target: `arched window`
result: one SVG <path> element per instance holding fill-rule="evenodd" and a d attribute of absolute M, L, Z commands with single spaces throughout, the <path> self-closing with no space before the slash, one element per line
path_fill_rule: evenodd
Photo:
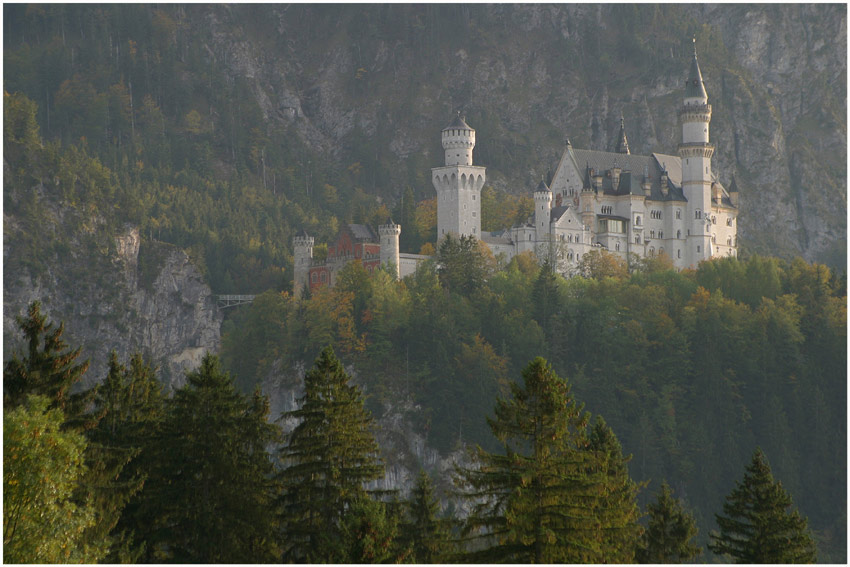
<path fill-rule="evenodd" d="M 638 214 L 638 216 L 636 216 L 636 220 L 635 222 L 636 226 L 641 226 L 641 218 Z"/>
<path fill-rule="evenodd" d="M 654 247 L 650 247 L 649 251 L 649 255 L 652 256 L 656 255 L 655 254 L 655 250 Z"/>
<path fill-rule="evenodd" d="M 312 283 L 316 283 L 317 281 L 317 275 L 315 272 L 311 274 L 311 279 Z"/>
<path fill-rule="evenodd" d="M 702 214 L 700 209 L 697 209 L 695 212 L 695 219 L 701 219 Z"/>
<path fill-rule="evenodd" d="M 696 252 L 699 253 L 701 252 L 701 247 L 702 246 L 698 245 L 696 247 Z"/>
<path fill-rule="evenodd" d="M 663 231 L 659 231 L 658 237 L 659 239 L 663 239 Z"/>
<path fill-rule="evenodd" d="M 620 250 L 620 244 L 621 243 L 617 242 L 615 244 L 615 250 L 618 251 Z"/>
<path fill-rule="evenodd" d="M 677 250 L 677 258 L 681 258 L 681 250 L 679 250 L 681 249 Z"/>
<path fill-rule="evenodd" d="M 676 211 L 676 219 L 681 219 L 681 211 L 682 210 L 678 209 Z"/>
<path fill-rule="evenodd" d="M 636 235 L 634 239 L 635 243 L 636 244 L 640 244 L 640 236 L 638 235 Z"/>
<path fill-rule="evenodd" d="M 731 242 L 732 242 L 731 236 L 730 236 L 728 237 L 727 238 L 727 242 L 726 242 L 728 246 L 731 246 Z"/>
<path fill-rule="evenodd" d="M 677 234 L 676 238 L 679 239 L 681 239 L 681 230 L 677 230 Z"/>
<path fill-rule="evenodd" d="M 734 220 L 730 217 L 727 217 L 726 221 L 726 225 L 729 226 L 733 225 L 732 224 L 732 220 Z"/>
<path fill-rule="evenodd" d="M 716 224 L 716 216 L 712 215 L 711 220 L 712 224 Z"/>

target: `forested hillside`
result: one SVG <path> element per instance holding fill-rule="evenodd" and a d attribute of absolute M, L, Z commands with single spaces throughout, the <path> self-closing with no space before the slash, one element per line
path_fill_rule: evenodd
<path fill-rule="evenodd" d="M 233 508 L 212 511 L 188 482 L 174 501 L 175 456 L 190 457 L 212 486 L 229 486 L 220 502 L 250 502 L 257 518 L 286 505 L 309 518 L 310 512 L 273 491 L 300 483 L 296 474 L 280 479 L 283 460 L 304 458 L 299 452 L 265 455 L 287 443 L 267 421 L 297 410 L 311 363 L 324 355 L 324 368 L 342 371 L 322 350 L 330 344 L 365 396 L 336 384 L 381 423 L 405 426 L 397 446 L 421 443 L 430 460 L 383 446 L 385 465 L 408 486 L 420 468 L 451 468 L 460 448 L 477 444 L 494 455 L 506 447 L 492 426 L 498 397 L 521 404 L 524 370 L 540 355 L 553 366 L 537 376 L 567 399 L 583 402 L 601 426 L 574 415 L 578 434 L 563 443 L 594 448 L 589 469 L 605 467 L 645 512 L 665 480 L 693 513 L 704 548 L 724 500 L 752 458 L 752 475 L 770 476 L 754 453 L 759 447 L 813 531 L 820 561 L 846 562 L 846 5 L 834 5 L 142 5 L 4 4 L 4 380 L 28 375 L 10 359 L 29 352 L 15 320 L 36 297 L 51 320 L 68 322 L 66 341 L 94 359 L 87 374 L 64 375 L 61 387 L 28 388 L 4 405 L 4 432 L 40 430 L 62 453 L 38 452 L 49 468 L 58 454 L 75 464 L 55 478 L 68 498 L 48 510 L 60 518 L 77 509 L 67 533 L 84 534 L 78 547 L 44 546 L 38 560 L 254 562 L 309 556 L 280 533 L 313 538 L 276 516 L 234 542 L 231 521 L 252 523 Z M 583 277 L 564 279 L 525 254 L 505 265 L 471 241 L 436 242 L 436 209 L 428 168 L 440 165 L 439 131 L 457 109 L 477 131 L 475 162 L 487 167 L 488 185 L 482 193 L 482 228 L 497 229 L 528 217 L 530 191 L 554 166 L 567 135 L 576 147 L 607 150 L 624 115 L 633 153 L 674 152 L 680 137 L 675 115 L 694 35 L 713 113 L 714 170 L 727 187 L 733 174 L 741 194 L 740 260 L 719 260 L 677 274 L 662 258 L 627 266 L 602 253 L 583 258 Z M 378 224 L 390 216 L 402 225 L 402 252 L 436 251 L 439 257 L 402 282 L 352 263 L 334 287 L 293 299 L 291 238 L 299 228 L 327 243 L 344 223 Z M 463 556 L 428 555 L 448 540 L 448 524 L 428 523 L 436 538 L 420 549 L 411 519 L 372 504 L 360 487 L 341 487 L 359 514 L 334 524 L 341 542 L 325 560 L 457 559 Z M 219 321 L 211 293 L 258 293 L 252 306 L 233 311 L 221 326 L 221 364 L 202 353 L 219 345 Z M 73 380 L 106 388 L 89 392 L 90 427 L 80 430 L 78 408 L 65 399 Z M 404 545 L 382 541 L 384 556 L 355 544 L 374 522 Z M 472 509 L 447 493 L 453 475 L 432 479 L 448 514 Z M 181 345 L 158 370 L 131 353 Z M 207 453 L 182 439 L 226 428 L 231 446 L 207 439 Z M 551 560 L 614 560 L 627 556 L 553 554 Z M 637 546 L 631 505 L 624 505 L 625 539 Z M 208 403 L 219 403 L 221 422 L 192 410 Z M 421 505 L 433 511 L 432 487 L 420 479 Z M 272 413 L 257 388 L 289 405 Z M 239 464 L 227 461 L 228 446 L 246 451 Z M 123 491 L 108 495 L 119 471 Z M 254 493 L 234 478 L 264 487 Z M 31 434 L 9 439 L 26 447 Z M 174 391 L 160 393 L 155 377 Z"/>
<path fill-rule="evenodd" d="M 633 153 L 674 152 L 680 136 L 674 119 L 694 35 L 714 112 L 711 136 L 717 147 L 713 167 L 725 185 L 735 176 L 741 193 L 740 240 L 743 250 L 843 265 L 846 224 L 846 6 L 523 6 L 119 5 L 9 5 L 4 7 L 4 89 L 36 101 L 42 135 L 96 157 L 116 175 L 113 184 L 123 197 L 117 214 L 141 226 L 143 235 L 191 249 L 216 292 L 245 293 L 288 287 L 292 235 L 302 227 L 325 243 L 343 222 L 372 222 L 390 213 L 402 224 L 407 252 L 431 237 L 427 211 L 401 207 L 407 189 L 417 204 L 433 197 L 428 168 L 440 165 L 439 131 L 458 109 L 478 131 L 475 162 L 487 166 L 490 183 L 499 189 L 525 196 L 555 164 L 567 135 L 576 147 L 608 150 L 624 115 Z M 85 198 L 85 189 L 65 181 L 61 195 L 73 202 Z"/>
<path fill-rule="evenodd" d="M 662 260 L 645 263 L 632 274 L 611 255 L 592 253 L 583 266 L 589 277 L 561 278 L 524 255 L 497 271 L 473 248 L 444 246 L 440 251 L 441 270 L 431 263 L 400 283 L 381 272 L 372 277 L 357 263 L 347 266 L 334 289 L 322 289 L 305 302 L 269 291 L 224 326 L 222 356 L 244 391 L 289 372 L 301 361 L 312 359 L 323 344 L 332 344 L 345 362 L 352 364 L 370 396 L 369 405 L 377 415 L 398 411 L 402 400 L 412 400 L 407 417 L 431 445 L 446 453 L 464 441 L 496 446 L 484 419 L 530 359 L 541 354 L 572 384 L 574 393 L 592 414 L 601 414 L 619 437 L 626 452 L 635 455 L 628 469 L 634 479 L 651 483 L 641 502 L 665 479 L 693 506 L 702 537 L 714 528 L 713 512 L 756 446 L 768 453 L 776 473 L 816 530 L 822 549 L 839 558 L 845 545 L 846 441 L 846 281 L 823 266 L 758 257 L 743 261 L 725 259 L 702 264 L 696 272 L 676 273 Z"/>

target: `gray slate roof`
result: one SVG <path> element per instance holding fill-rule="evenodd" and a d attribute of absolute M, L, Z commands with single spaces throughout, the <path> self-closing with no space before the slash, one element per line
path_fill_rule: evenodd
<path fill-rule="evenodd" d="M 707 98 L 707 95 L 704 86 L 703 80 L 697 59 L 696 51 L 695 50 L 688 78 L 686 83 L 685 94 L 685 98 L 696 97 L 703 97 Z"/>
<path fill-rule="evenodd" d="M 585 172 L 584 178 L 589 181 L 585 168 L 589 167 L 602 176 L 602 193 L 613 195 L 631 194 L 636 195 L 644 195 L 642 184 L 644 174 L 649 174 L 651 185 L 650 199 L 659 201 L 674 200 L 686 201 L 681 189 L 681 165 L 678 157 L 655 154 L 647 156 L 590 150 L 575 149 L 571 147 L 569 151 L 578 171 Z M 661 191 L 661 177 L 662 167 L 666 167 L 668 175 L 668 193 L 665 197 Z M 613 179 L 606 174 L 616 166 L 622 170 L 617 188 L 612 185 Z"/>
<path fill-rule="evenodd" d="M 464 120 L 458 113 L 449 125 L 442 130 L 453 129 L 462 129 L 473 130 Z"/>
<path fill-rule="evenodd" d="M 373 230 L 368 225 L 356 224 L 349 224 L 348 226 L 354 238 L 359 241 L 376 242 L 378 239 Z"/>

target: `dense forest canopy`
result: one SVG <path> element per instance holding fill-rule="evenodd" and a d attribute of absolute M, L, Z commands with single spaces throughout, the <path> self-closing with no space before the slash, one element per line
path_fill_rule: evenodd
<path fill-rule="evenodd" d="M 267 7 L 253 11 L 239 6 L 6 4 L 4 10 L 4 273 L 46 274 L 75 245 L 103 262 L 77 266 L 58 280 L 73 285 L 85 272 L 104 273 L 117 231 L 127 222 L 140 228 L 139 278 L 147 286 L 158 260 L 149 245 L 156 241 L 186 249 L 215 293 L 259 293 L 252 306 L 235 311 L 222 326 L 221 364 L 208 358 L 181 393 L 165 400 L 141 358 L 110 362 L 110 383 L 118 392 L 146 392 L 144 398 L 120 402 L 103 396 L 90 404 L 122 414 L 122 422 L 102 422 L 82 440 L 59 428 L 80 416 L 43 398 L 9 400 L 7 431 L 26 431 L 25 422 L 54 439 L 74 466 L 55 478 L 65 486 L 104 483 L 125 465 L 118 494 L 71 492 L 50 512 L 81 511 L 67 529 L 83 539 L 72 558 L 158 561 L 165 549 L 189 560 L 264 560 L 282 551 L 267 536 L 274 523 L 257 525 L 246 550 L 223 543 L 229 524 L 195 522 L 210 512 L 185 493 L 185 506 L 160 515 L 172 499 L 170 459 L 189 450 L 180 440 L 185 427 L 205 433 L 211 423 L 192 411 L 197 400 L 215 399 L 244 461 L 208 470 L 202 454 L 192 462 L 212 487 L 222 479 L 251 478 L 264 490 L 248 494 L 241 485 L 223 495 L 265 515 L 275 506 L 270 466 L 259 440 L 279 442 L 258 387 L 267 388 L 278 373 L 298 373 L 328 344 L 355 375 L 367 408 L 378 417 L 399 411 L 443 455 L 470 443 L 495 454 L 500 448 L 485 419 L 534 357 L 544 356 L 594 416 L 602 415 L 625 453 L 644 510 L 665 479 L 692 511 L 704 547 L 726 496 L 759 446 L 813 530 L 821 560 L 846 562 L 846 277 L 840 248 L 824 252 L 832 267 L 793 256 L 802 249 L 782 246 L 783 258 L 756 255 L 785 221 L 758 217 L 742 240 L 742 259 L 707 261 L 694 270 L 674 272 L 663 257 L 627 265 L 602 253 L 584 258 L 581 277 L 564 279 L 526 254 L 506 264 L 476 246 L 441 247 L 436 240 L 436 209 L 427 175 L 440 153 L 437 132 L 453 109 L 467 104 L 482 138 L 476 154 L 495 181 L 482 192 L 482 228 L 495 229 L 523 220 L 530 213 L 528 191 L 503 192 L 546 173 L 540 147 L 560 148 L 565 125 L 543 114 L 563 100 L 539 101 L 510 120 L 492 107 L 472 105 L 465 89 L 433 87 L 450 70 L 465 33 L 482 40 L 466 54 L 473 57 L 497 48 L 526 13 L 507 6 L 358 7 L 341 12 L 330 6 L 290 6 L 282 34 Z M 717 72 L 728 53 L 720 33 L 698 23 L 681 7 L 622 7 L 605 12 L 606 23 L 638 22 L 611 42 L 587 44 L 559 37 L 554 54 L 567 57 L 602 99 L 654 68 L 680 68 L 693 33 L 705 47 L 706 73 Z M 400 283 L 382 270 L 371 276 L 356 262 L 340 274 L 338 287 L 291 298 L 291 237 L 302 228 L 326 243 L 344 222 L 378 224 L 390 215 L 403 226 L 402 251 L 434 250 L 437 258 Z M 835 100 L 846 100 L 818 73 L 788 147 L 804 158 L 829 145 L 836 122 Z M 716 120 L 731 125 L 735 105 L 765 120 L 792 110 L 770 107 L 743 69 L 731 63 Z M 352 537 L 339 557 L 364 558 L 353 537 L 373 524 L 410 539 L 405 521 L 359 497 L 357 518 L 334 528 Z M 569 120 L 576 141 L 603 147 L 606 136 L 598 100 L 573 92 L 588 108 Z M 724 139 L 734 156 L 716 157 L 749 183 L 771 167 L 754 158 L 743 165 L 751 140 L 729 126 Z M 381 42 L 413 50 L 432 61 L 396 82 Z M 337 94 L 364 108 L 389 91 L 380 119 L 353 119 L 327 102 Z M 317 53 L 336 53 L 351 70 L 330 90 L 307 81 L 333 65 Z M 486 83 L 512 109 L 525 108 L 528 92 L 499 77 Z M 156 545 L 145 551 L 118 537 L 105 552 L 96 534 L 132 528 Z M 821 158 L 823 187 L 840 196 L 845 159 Z M 279 76 L 251 65 L 299 50 Z M 786 168 L 802 188 L 809 170 L 799 161 Z M 42 229 L 58 218 L 80 238 Z M 10 385 L 21 384 L 23 366 L 6 365 Z M 148 428 L 170 440 L 168 445 L 146 446 Z M 412 93 L 433 100 L 427 114 L 414 108 Z M 421 509 L 434 509 L 426 483 L 420 482 Z M 79 463 L 105 454 L 104 466 L 87 471 Z M 395 136 L 403 115 L 416 124 L 406 136 Z M 220 549 L 190 538 L 206 529 Z M 431 532 L 449 538 L 434 518 L 423 517 Z M 680 95 L 664 94 L 643 105 L 669 104 Z M 50 547 L 37 557 L 53 562 L 63 551 Z M 328 124 L 353 125 L 337 138 Z M 161 529 L 170 522 L 187 527 L 184 534 Z M 380 40 L 351 42 L 365 30 Z M 392 546 L 383 558 L 410 557 Z M 143 474 L 159 480 L 140 492 Z M 767 140 L 775 131 L 750 129 Z M 124 504 L 133 516 L 117 517 Z M 46 468 L 57 465 L 42 451 Z"/>

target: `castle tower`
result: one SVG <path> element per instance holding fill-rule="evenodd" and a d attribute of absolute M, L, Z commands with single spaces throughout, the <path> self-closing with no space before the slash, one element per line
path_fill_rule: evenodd
<path fill-rule="evenodd" d="M 542 179 L 534 193 L 535 210 L 534 217 L 534 221 L 537 241 L 543 241 L 549 232 L 549 227 L 551 215 L 551 205 L 553 197 L 552 193 L 550 189 Z"/>
<path fill-rule="evenodd" d="M 472 154 L 475 143 L 475 131 L 458 114 L 449 126 L 442 130 L 442 143 L 445 153 L 445 166 L 432 169 L 432 181 L 437 193 L 438 201 L 438 239 L 443 238 L 446 234 L 453 233 L 457 236 L 470 235 L 480 239 L 480 192 L 485 180 L 486 167 L 473 166 Z"/>
<path fill-rule="evenodd" d="M 679 111 L 679 118 L 682 128 L 682 142 L 679 146 L 678 153 L 681 159 L 683 193 L 688 202 L 686 226 L 689 226 L 686 248 L 686 261 L 688 265 L 697 266 L 698 262 L 711 257 L 711 241 L 710 228 L 707 223 L 711 216 L 711 159 L 715 147 L 709 143 L 709 125 L 712 110 L 707 101 L 707 96 L 697 58 L 694 38 L 694 54 L 685 90 L 683 104 Z"/>
<path fill-rule="evenodd" d="M 382 266 L 394 265 L 395 277 L 398 279 L 400 275 L 399 240 L 399 236 L 401 231 L 401 225 L 395 224 L 392 220 L 388 220 L 387 224 L 381 225 L 378 228 L 380 239 L 380 261 Z"/>
<path fill-rule="evenodd" d="M 309 236 L 303 229 L 297 233 L 293 239 L 294 262 L 293 283 L 293 297 L 300 298 L 303 289 L 308 283 L 309 268 L 312 262 L 312 253 L 314 242 L 314 238 Z"/>

